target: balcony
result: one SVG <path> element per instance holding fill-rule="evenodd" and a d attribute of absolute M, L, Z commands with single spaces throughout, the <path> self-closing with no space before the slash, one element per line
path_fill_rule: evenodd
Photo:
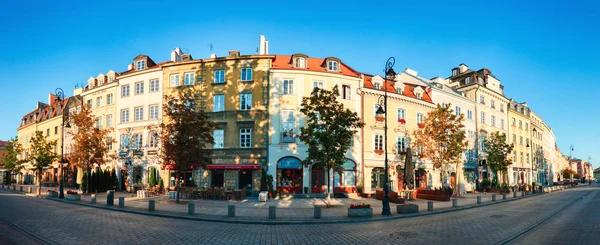
<path fill-rule="evenodd" d="M 294 134 L 293 130 L 289 130 L 287 131 L 283 130 L 285 131 L 281 133 L 281 143 L 295 143 L 297 135 Z"/>

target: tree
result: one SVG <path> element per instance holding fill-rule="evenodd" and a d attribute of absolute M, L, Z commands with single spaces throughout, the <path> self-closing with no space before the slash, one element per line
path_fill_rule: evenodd
<path fill-rule="evenodd" d="M 462 156 L 468 145 L 463 125 L 464 115 L 457 116 L 451 108 L 451 104 L 447 104 L 444 108 L 438 104 L 435 110 L 428 112 L 424 119 L 422 127 L 414 131 L 415 141 L 414 145 L 421 149 L 421 158 L 429 159 L 433 164 L 434 169 L 441 169 L 442 165 L 447 169 L 448 164 L 455 164 L 458 173 L 459 165 L 463 160 Z M 454 187 L 458 191 L 459 180 Z M 442 171 L 444 178 L 446 178 L 446 171 Z"/>
<path fill-rule="evenodd" d="M 327 200 L 329 201 L 330 195 L 329 191 L 330 183 L 330 170 L 340 171 L 345 159 L 346 154 L 350 148 L 358 128 L 362 128 L 364 125 L 357 113 L 344 108 L 343 104 L 337 101 L 339 92 L 337 84 L 332 90 L 319 89 L 318 87 L 313 90 L 310 97 L 303 97 L 301 111 L 306 117 L 306 121 L 305 126 L 301 128 L 300 140 L 308 146 L 307 154 L 307 158 L 303 160 L 303 164 L 315 167 L 322 167 L 327 173 Z"/>
<path fill-rule="evenodd" d="M 19 172 L 23 167 L 24 160 L 19 158 L 23 151 L 22 146 L 18 140 L 18 136 L 14 138 L 11 138 L 5 146 L 6 153 L 2 157 L 3 167 L 10 172 Z M 10 177 L 8 181 L 6 184 L 10 184 Z"/>
<path fill-rule="evenodd" d="M 58 158 L 58 156 L 55 152 L 57 141 L 47 141 L 42 131 L 35 131 L 35 137 L 32 138 L 31 151 L 30 157 L 32 161 L 34 167 L 38 173 L 38 185 L 39 183 L 38 195 L 41 195 L 41 186 L 42 174 L 43 168 L 49 166 L 52 162 Z"/>
<path fill-rule="evenodd" d="M 155 176 L 156 172 L 155 174 L 155 169 L 156 168 L 152 167 L 150 169 L 149 177 L 149 181 L 148 183 L 151 188 L 155 186 L 156 184 L 155 178 L 156 178 Z"/>
<path fill-rule="evenodd" d="M 211 153 L 210 145 L 214 143 L 212 131 L 215 127 L 215 123 L 209 120 L 208 114 L 198 106 L 196 102 L 200 99 L 193 89 L 183 89 L 178 91 L 178 96 L 165 95 L 164 112 L 166 120 L 160 124 L 160 137 L 163 144 L 161 151 L 161 157 L 164 165 L 174 165 L 176 172 L 176 187 L 177 193 L 176 202 L 179 203 L 179 195 L 180 183 L 179 178 L 183 173 L 183 171 L 194 166 L 205 166 L 211 163 L 210 155 Z"/>
<path fill-rule="evenodd" d="M 77 113 L 72 113 L 71 117 L 75 126 L 75 130 L 73 138 L 73 149 L 68 158 L 69 162 L 74 166 L 82 169 L 86 172 L 96 165 L 97 166 L 103 165 L 111 159 L 108 155 L 108 145 L 114 143 L 114 139 L 107 138 L 112 129 L 111 128 L 105 129 L 100 129 L 95 127 L 96 117 L 92 115 L 88 104 L 84 104 L 81 111 Z M 87 183 L 88 187 L 86 191 L 91 192 L 90 185 L 92 181 L 91 176 L 89 176 Z"/>
<path fill-rule="evenodd" d="M 513 163 L 509 157 L 515 145 L 507 143 L 506 138 L 506 134 L 498 132 L 491 133 L 490 137 L 484 141 L 484 151 L 487 155 L 486 159 L 486 163 L 493 173 L 497 174 L 500 171 L 503 175 L 502 182 L 507 184 L 508 180 L 508 167 Z"/>

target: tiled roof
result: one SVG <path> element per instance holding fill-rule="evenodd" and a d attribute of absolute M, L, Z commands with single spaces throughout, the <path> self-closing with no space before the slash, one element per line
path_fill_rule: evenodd
<path fill-rule="evenodd" d="M 414 92 L 415 88 L 419 87 L 423 89 L 423 94 L 421 98 L 421 100 L 422 100 L 426 102 L 433 103 L 426 86 L 421 86 L 409 84 L 404 84 L 404 90 L 402 96 L 410 97 L 416 99 L 417 99 L 415 94 Z M 381 89 L 376 89 L 373 84 L 372 80 L 372 76 L 365 75 L 364 87 L 367 88 L 375 90 L 383 90 Z M 385 89 L 386 89 L 388 93 L 392 93 L 397 94 L 397 93 L 394 87 L 394 81 L 388 80 L 386 78 L 385 83 Z"/>
<path fill-rule="evenodd" d="M 50 105 L 43 103 L 40 102 L 41 106 L 41 108 L 33 110 L 33 111 L 25 115 L 23 118 L 25 121 L 24 125 L 23 123 L 18 127 L 22 127 L 35 123 L 39 123 L 48 120 L 57 116 L 57 115 L 61 115 L 65 108 L 69 98 L 65 98 L 62 102 L 63 106 L 62 105 L 61 111 L 58 111 L 59 105 L 59 103 L 53 101 Z M 53 112 L 49 115 L 48 111 L 51 107 Z M 35 116 L 34 115 L 39 112 L 39 113 L 36 120 L 34 120 Z"/>
<path fill-rule="evenodd" d="M 298 68 L 292 66 L 292 56 L 288 55 L 276 55 L 272 60 L 271 70 L 272 69 L 300 70 L 314 71 L 317 72 L 323 72 L 335 74 L 340 74 L 348 76 L 356 77 L 360 77 L 360 74 L 350 67 L 344 63 L 340 61 L 340 72 L 326 70 L 328 69 L 322 65 L 325 59 L 308 57 L 307 60 L 307 68 Z"/>
<path fill-rule="evenodd" d="M 164 61 L 166 62 L 161 62 L 153 66 L 149 67 L 148 66 L 145 70 L 153 69 L 156 68 L 160 67 L 165 64 L 173 62 L 171 61 Z M 117 73 L 116 76 L 117 78 L 121 76 L 133 73 L 139 71 L 137 70 L 134 69 L 126 71 L 119 73 Z"/>
<path fill-rule="evenodd" d="M 8 143 L 9 142 L 0 140 L 0 147 L 5 147 Z"/>

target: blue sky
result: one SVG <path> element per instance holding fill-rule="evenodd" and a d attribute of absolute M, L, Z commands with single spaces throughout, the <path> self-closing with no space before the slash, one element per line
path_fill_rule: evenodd
<path fill-rule="evenodd" d="M 559 147 L 567 155 L 570 143 L 575 145 L 574 156 L 600 162 L 600 129 L 596 126 L 600 117 L 598 102 L 600 70 L 600 15 L 600 3 L 592 1 L 546 1 L 542 3 L 523 1 L 473 1 L 369 1 L 366 7 L 357 2 L 303 1 L 299 4 L 294 1 L 208 1 L 179 1 L 175 4 L 157 1 L 108 1 L 101 3 L 85 1 L 5 1 L 0 11 L 0 70 L 1 100 L 4 104 L 0 109 L 0 140 L 15 136 L 21 116 L 34 109 L 36 101 L 47 101 L 48 94 L 60 86 L 70 95 L 74 86 L 85 82 L 87 78 L 110 70 L 123 71 L 136 55 L 144 52 L 158 62 L 168 60 L 170 50 L 179 46 L 196 58 L 206 58 L 210 53 L 208 44 L 212 42 L 216 55 L 226 55 L 229 49 L 241 50 L 242 54 L 255 53 L 259 35 L 264 34 L 270 42 L 270 53 L 277 54 L 305 53 L 315 57 L 335 56 L 359 71 L 372 74 L 380 73 L 386 59 L 395 55 L 397 72 L 408 66 L 424 77 L 448 76 L 452 67 L 465 62 L 472 69 L 489 68 L 505 87 L 506 96 L 524 101 L 552 127 Z"/>

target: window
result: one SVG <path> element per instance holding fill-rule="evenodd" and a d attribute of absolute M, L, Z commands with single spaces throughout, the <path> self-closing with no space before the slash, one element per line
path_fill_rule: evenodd
<path fill-rule="evenodd" d="M 252 68 L 242 68 L 241 71 L 241 81 L 252 81 Z"/>
<path fill-rule="evenodd" d="M 187 72 L 185 73 L 184 74 L 184 85 L 193 85 L 194 83 L 194 73 L 192 72 Z"/>
<path fill-rule="evenodd" d="M 470 77 L 466 77 L 465 80 L 465 84 L 470 84 Z"/>
<path fill-rule="evenodd" d="M 157 79 L 154 79 L 150 80 L 150 88 L 149 92 L 155 92 L 159 91 L 159 80 Z"/>
<path fill-rule="evenodd" d="M 123 86 L 122 87 L 122 97 L 128 97 L 130 94 L 130 90 L 129 85 L 125 85 Z"/>
<path fill-rule="evenodd" d="M 374 149 L 377 150 L 383 150 L 383 136 L 381 135 L 375 135 L 374 142 Z"/>
<path fill-rule="evenodd" d="M 247 128 L 243 128 L 241 129 L 240 130 L 240 148 L 251 148 L 251 135 L 252 129 Z"/>
<path fill-rule="evenodd" d="M 461 114 L 461 108 L 457 106 L 455 108 L 455 112 L 457 116 L 460 116 Z"/>
<path fill-rule="evenodd" d="M 522 136 L 518 137 L 520 138 L 520 140 L 519 144 L 522 145 L 523 145 L 523 137 Z"/>
<path fill-rule="evenodd" d="M 419 123 L 423 123 L 423 114 L 419 113 L 417 113 L 416 116 L 416 122 Z"/>
<path fill-rule="evenodd" d="M 101 129 L 102 127 L 102 117 L 97 117 L 96 120 L 96 128 Z"/>
<path fill-rule="evenodd" d="M 404 109 L 399 109 L 401 108 L 397 109 L 397 117 L 398 121 L 400 119 L 402 119 L 406 120 L 405 111 Z"/>
<path fill-rule="evenodd" d="M 512 126 L 516 126 L 516 121 L 514 117 L 512 119 Z"/>
<path fill-rule="evenodd" d="M 240 95 L 240 110 L 248 110 L 252 109 L 252 94 L 250 93 L 245 93 Z"/>
<path fill-rule="evenodd" d="M 525 130 L 528 131 L 529 125 L 528 127 L 528 123 L 525 123 Z"/>
<path fill-rule="evenodd" d="M 481 112 L 481 117 L 480 115 L 481 118 L 480 119 L 482 124 L 485 124 L 485 112 Z"/>
<path fill-rule="evenodd" d="M 135 110 L 135 114 L 134 119 L 135 121 L 139 121 L 143 120 L 143 107 L 138 107 L 133 110 Z"/>
<path fill-rule="evenodd" d="M 500 104 L 502 105 L 499 105 L 500 112 L 504 112 L 504 105 Z"/>
<path fill-rule="evenodd" d="M 113 94 L 108 94 L 107 97 L 107 105 L 109 105 L 113 104 L 114 100 L 113 102 Z"/>
<path fill-rule="evenodd" d="M 529 163 L 530 161 L 530 157 L 529 153 L 526 153 L 526 163 Z"/>
<path fill-rule="evenodd" d="M 149 147 L 153 148 L 158 147 L 159 138 L 157 133 L 152 133 L 152 131 L 149 135 Z"/>
<path fill-rule="evenodd" d="M 112 121 L 112 114 L 110 114 L 106 116 L 106 125 L 107 127 L 111 127 L 113 126 Z"/>
<path fill-rule="evenodd" d="M 468 110 L 467 113 L 467 118 L 471 120 L 473 119 L 473 114 L 471 110 Z"/>
<path fill-rule="evenodd" d="M 96 101 L 97 106 L 95 107 L 101 107 L 102 105 L 102 97 L 98 97 L 97 96 Z"/>
<path fill-rule="evenodd" d="M 296 69 L 297 68 L 306 68 L 306 59 L 303 57 L 296 57 L 294 61 Z"/>
<path fill-rule="evenodd" d="M 145 68 L 145 61 L 143 60 L 139 61 L 137 61 L 137 70 L 144 70 Z"/>
<path fill-rule="evenodd" d="M 213 96 L 213 112 L 217 112 L 224 111 L 224 95 L 217 95 Z"/>
<path fill-rule="evenodd" d="M 403 94 L 403 89 L 401 88 L 396 88 L 396 92 L 401 95 Z"/>
<path fill-rule="evenodd" d="M 350 85 L 342 85 L 343 99 L 350 100 L 351 98 L 351 89 Z"/>
<path fill-rule="evenodd" d="M 519 120 L 518 128 L 521 129 L 522 129 L 522 122 L 523 121 Z"/>
<path fill-rule="evenodd" d="M 516 136 L 514 133 L 512 136 L 512 143 L 515 144 L 516 144 Z"/>
<path fill-rule="evenodd" d="M 453 69 L 452 72 L 452 76 L 456 76 L 458 74 L 458 70 L 457 69 Z"/>
<path fill-rule="evenodd" d="M 122 150 L 124 148 L 129 148 L 129 135 L 123 134 L 121 136 L 121 146 Z"/>
<path fill-rule="evenodd" d="M 114 81 L 114 77 L 110 76 L 112 77 L 109 77 L 109 83 L 112 83 Z"/>
<path fill-rule="evenodd" d="M 397 153 L 398 154 L 406 151 L 406 139 L 402 137 L 397 137 L 397 143 L 396 147 Z"/>
<path fill-rule="evenodd" d="M 480 147 L 481 151 L 485 151 L 485 144 L 486 138 L 483 136 L 481 136 L 479 140 L 480 144 Z"/>
<path fill-rule="evenodd" d="M 523 152 L 520 152 L 520 161 L 522 165 L 523 163 Z"/>
<path fill-rule="evenodd" d="M 170 87 L 176 87 L 180 85 L 180 75 L 178 74 L 173 74 L 171 75 L 170 76 Z"/>
<path fill-rule="evenodd" d="M 516 163 L 518 159 L 517 158 L 517 152 L 515 151 L 513 151 L 513 161 Z"/>
<path fill-rule="evenodd" d="M 495 116 L 493 115 L 491 115 L 491 126 L 495 126 L 496 125 L 495 122 Z"/>
<path fill-rule="evenodd" d="M 121 110 L 121 123 L 125 123 L 129 122 L 129 109 L 125 109 Z"/>
<path fill-rule="evenodd" d="M 142 82 L 139 82 L 135 83 L 135 93 L 136 95 L 143 94 L 144 92 L 144 83 Z"/>
<path fill-rule="evenodd" d="M 55 126 L 54 131 L 55 135 L 58 134 L 58 126 Z M 32 138 L 34 138 L 33 134 L 32 133 Z"/>
<path fill-rule="evenodd" d="M 441 106 L 443 108 L 447 107 L 446 106 L 446 103 L 442 103 Z"/>
<path fill-rule="evenodd" d="M 50 134 L 50 129 L 48 128 L 46 132 L 46 136 L 49 136 Z"/>
<path fill-rule="evenodd" d="M 336 61 L 328 61 L 328 70 L 331 71 L 339 71 L 339 63 Z"/>
<path fill-rule="evenodd" d="M 282 135 L 282 142 L 293 142 L 295 141 L 294 137 L 295 115 L 295 111 L 293 110 L 282 110 L 281 118 L 281 122 L 282 128 L 281 127 Z"/>
<path fill-rule="evenodd" d="M 215 70 L 214 73 L 214 83 L 224 83 L 224 76 L 225 70 L 221 70 L 223 69 L 219 70 Z"/>
<path fill-rule="evenodd" d="M 500 119 L 500 126 L 503 131 L 504 129 L 504 119 Z"/>
<path fill-rule="evenodd" d="M 381 90 L 381 84 L 379 83 L 374 83 L 373 86 L 374 84 L 374 88 L 379 90 L 380 88 Z"/>
<path fill-rule="evenodd" d="M 526 138 L 526 142 L 525 140 L 526 146 L 529 146 L 529 138 Z"/>
<path fill-rule="evenodd" d="M 490 104 L 491 108 L 495 109 L 495 102 L 492 98 L 490 101 Z"/>
<path fill-rule="evenodd" d="M 87 99 L 87 103 L 90 109 L 91 109 L 93 104 L 92 105 L 92 101 L 90 98 L 88 101 Z M 37 117 L 37 115 L 35 116 Z M 37 118 L 35 119 L 37 120 Z"/>
<path fill-rule="evenodd" d="M 317 87 L 321 89 L 324 89 L 324 82 L 322 81 L 313 81 L 313 90 Z"/>
<path fill-rule="evenodd" d="M 143 148 L 143 139 L 142 134 L 135 134 L 134 137 L 134 149 L 139 149 Z"/>
<path fill-rule="evenodd" d="M 480 97 L 480 104 L 485 104 L 485 98 L 482 94 Z"/>
<path fill-rule="evenodd" d="M 284 80 L 283 83 L 283 94 L 286 95 L 290 95 L 294 94 L 294 81 L 292 80 Z"/>
<path fill-rule="evenodd" d="M 112 144 L 113 146 L 112 137 L 107 137 L 106 140 L 107 149 L 110 151 L 113 149 Z"/>
<path fill-rule="evenodd" d="M 422 94 L 420 93 L 416 93 L 416 97 L 417 99 L 421 99 L 422 98 Z"/>
<path fill-rule="evenodd" d="M 214 141 L 213 148 L 217 149 L 221 149 L 224 148 L 224 130 L 222 129 L 216 129 L 218 130 L 213 130 L 213 135 Z"/>
<path fill-rule="evenodd" d="M 157 105 L 150 105 L 149 108 L 149 119 L 158 119 L 159 110 L 159 106 Z"/>

